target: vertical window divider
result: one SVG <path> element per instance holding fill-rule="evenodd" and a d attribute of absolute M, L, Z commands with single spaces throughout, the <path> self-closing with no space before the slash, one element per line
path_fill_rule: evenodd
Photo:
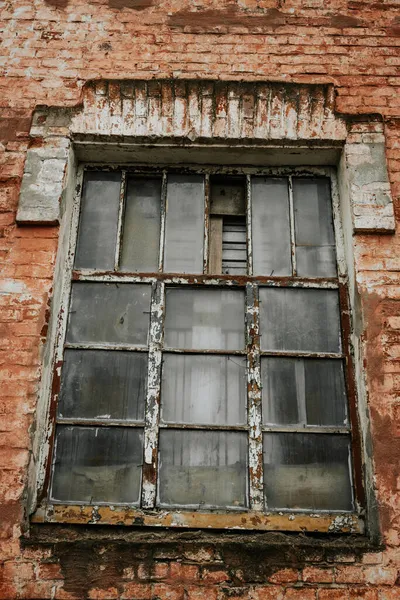
<path fill-rule="evenodd" d="M 163 273 L 164 263 L 164 255 L 165 233 L 165 227 L 167 207 L 167 171 L 163 170 L 162 176 L 161 195 L 161 220 L 160 233 L 159 256 L 159 262 L 158 271 Z"/>
<path fill-rule="evenodd" d="M 209 174 L 205 174 L 205 183 L 204 206 L 204 246 L 203 253 L 203 273 L 207 275 L 209 268 L 209 230 L 210 222 L 209 224 L 210 214 L 210 179 Z"/>
<path fill-rule="evenodd" d="M 246 286 L 246 334 L 247 356 L 247 390 L 248 406 L 247 414 L 249 429 L 248 459 L 249 463 L 249 501 L 250 509 L 254 511 L 262 511 L 264 506 L 263 495 L 263 455 L 262 420 L 261 375 L 260 366 L 259 299 L 258 286 L 249 282 Z"/>
<path fill-rule="evenodd" d="M 159 423 L 160 407 L 161 381 L 162 352 L 165 298 L 165 285 L 161 282 L 152 283 L 152 292 L 149 339 L 147 389 L 145 413 L 144 448 L 144 454 L 142 488 L 142 507 L 146 509 L 154 508 L 156 500 L 157 480 Z"/>
<path fill-rule="evenodd" d="M 248 275 L 253 275 L 253 265 L 252 242 L 252 213 L 251 190 L 251 176 L 246 174 L 246 218 L 247 240 L 247 257 Z"/>
<path fill-rule="evenodd" d="M 288 179 L 289 207 L 290 229 L 291 260 L 292 262 L 292 276 L 296 276 L 297 274 L 296 252 L 295 231 L 294 207 L 293 192 L 293 183 L 292 176 L 289 176 Z"/>
<path fill-rule="evenodd" d="M 117 227 L 117 235 L 115 253 L 114 266 L 114 270 L 118 272 L 119 266 L 122 240 L 123 230 L 123 218 L 125 207 L 126 190 L 127 178 L 127 174 L 124 169 L 121 174 L 121 182 L 119 200 L 118 222 Z"/>

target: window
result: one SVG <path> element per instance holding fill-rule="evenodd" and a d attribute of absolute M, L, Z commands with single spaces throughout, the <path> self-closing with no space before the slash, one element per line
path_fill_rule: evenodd
<path fill-rule="evenodd" d="M 331 193 L 334 176 L 329 170 L 181 169 L 104 169 L 87 167 L 81 170 L 83 188 L 76 201 L 69 262 L 71 276 L 60 318 L 60 344 L 53 390 L 56 403 L 52 458 L 47 467 L 47 516 L 62 515 L 60 506 L 88 516 L 94 506 L 101 522 L 140 522 L 146 524 L 307 529 L 297 515 L 313 520 L 313 529 L 332 529 L 332 515 L 342 515 L 353 528 L 359 491 L 354 473 L 347 392 L 351 387 L 351 363 L 345 334 L 348 313 L 343 273 L 338 274 L 335 235 L 340 229 L 338 210 Z"/>

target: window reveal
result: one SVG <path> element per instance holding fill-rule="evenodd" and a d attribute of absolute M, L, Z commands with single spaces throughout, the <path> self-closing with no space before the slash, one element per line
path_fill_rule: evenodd
<path fill-rule="evenodd" d="M 168 172 L 145 174 L 139 172 L 86 170 L 83 190 L 57 416 L 54 463 L 50 496 L 53 503 L 124 504 L 146 508 L 163 507 L 257 511 L 284 510 L 352 510 L 354 503 L 351 484 L 350 433 L 347 409 L 333 221 L 329 179 L 321 177 L 234 175 Z"/>

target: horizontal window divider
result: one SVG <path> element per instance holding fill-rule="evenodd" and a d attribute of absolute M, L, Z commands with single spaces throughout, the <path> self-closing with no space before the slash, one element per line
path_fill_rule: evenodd
<path fill-rule="evenodd" d="M 260 355 L 268 357 L 284 357 L 305 358 L 338 359 L 344 359 L 345 355 L 341 353 L 318 352 L 296 351 L 268 351 L 264 350 L 260 351 Z"/>
<path fill-rule="evenodd" d="M 85 426 L 102 427 L 124 427 L 141 428 L 143 429 L 145 424 L 144 421 L 134 421 L 119 419 L 93 419 L 75 418 L 71 418 L 57 417 L 56 422 L 59 425 Z"/>
<path fill-rule="evenodd" d="M 86 163 L 83 167 L 84 171 L 107 171 L 111 172 L 120 171 L 126 171 L 128 175 L 162 176 L 163 172 L 178 174 L 199 174 L 254 175 L 261 175 L 275 177 L 287 176 L 300 177 L 314 177 L 318 176 L 327 177 L 331 177 L 335 171 L 334 167 L 315 166 L 303 167 L 298 167 L 294 166 L 284 167 L 242 166 L 238 165 L 230 166 L 189 163 L 184 165 L 180 164 L 138 165 L 131 166 L 124 164 L 96 163 Z M 254 148 L 253 144 L 240 144 L 234 147 L 241 148 Z M 157 147 L 170 148 L 175 146 L 171 144 L 157 144 Z M 212 148 L 225 148 L 224 144 L 213 144 Z M 270 146 L 261 144 L 257 144 L 257 148 L 270 148 Z M 190 147 L 198 147 L 195 144 Z"/>
<path fill-rule="evenodd" d="M 207 510 L 203 509 L 193 510 L 166 508 L 159 508 L 148 510 L 137 508 L 133 505 L 112 505 L 47 502 L 41 505 L 30 518 L 32 523 L 61 523 L 97 525 L 118 525 L 129 526 L 136 525 L 139 519 L 142 526 L 147 526 L 216 529 L 255 530 L 272 531 L 314 532 L 339 534 L 346 533 L 364 533 L 364 522 L 360 515 L 354 512 L 338 511 L 303 511 L 269 510 L 265 512 L 253 511 L 244 508 L 230 511 L 226 509 Z"/>
<path fill-rule="evenodd" d="M 167 347 L 163 349 L 163 354 L 168 354 L 166 353 L 175 354 L 205 355 L 230 356 L 241 356 L 246 357 L 246 350 L 236 350 L 214 349 L 176 349 Z"/>
<path fill-rule="evenodd" d="M 316 289 L 339 289 L 339 283 L 337 278 L 302 278 L 289 276 L 285 277 L 261 276 L 239 275 L 221 275 L 215 276 L 211 275 L 191 274 L 151 273 L 139 273 L 108 271 L 84 270 L 74 270 L 72 277 L 73 281 L 79 281 L 109 283 L 154 283 L 158 281 L 162 281 L 168 285 L 188 285 L 195 286 L 199 285 L 244 287 L 247 283 L 252 283 L 260 286 L 271 287 L 307 288 Z"/>
<path fill-rule="evenodd" d="M 307 433 L 330 434 L 350 434 L 351 432 L 350 427 L 332 426 L 295 425 L 291 426 L 271 425 L 262 426 L 262 432 L 271 432 L 294 433 Z"/>
<path fill-rule="evenodd" d="M 92 343 L 65 343 L 64 347 L 65 349 L 88 350 L 122 351 L 143 352 L 147 353 L 149 351 L 148 347 L 144 346 L 137 346 L 124 344 L 110 343 L 98 343 L 100 344 Z"/>
<path fill-rule="evenodd" d="M 247 425 L 230 425 L 208 424 L 200 424 L 184 423 L 180 424 L 176 423 L 169 423 L 165 422 L 159 424 L 160 429 L 190 430 L 219 431 L 249 431 L 250 427 Z"/>

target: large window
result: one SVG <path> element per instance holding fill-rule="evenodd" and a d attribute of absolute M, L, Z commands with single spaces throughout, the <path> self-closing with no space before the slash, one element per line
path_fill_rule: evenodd
<path fill-rule="evenodd" d="M 215 515 L 225 515 L 225 526 L 259 526 L 246 520 L 246 513 L 268 515 L 273 528 L 273 515 L 309 515 L 318 530 L 318 513 L 354 513 L 357 502 L 348 404 L 351 370 L 346 334 L 348 315 L 344 272 L 338 272 L 339 217 L 336 203 L 332 201 L 332 179 L 326 174 L 305 170 L 256 171 L 211 169 L 102 169 L 82 168 L 82 193 L 77 195 L 69 261 L 71 277 L 61 311 L 58 356 L 53 388 L 55 411 L 52 457 L 47 469 L 48 502 L 56 512 L 58 506 L 110 506 L 121 521 L 128 507 L 135 514 L 164 515 L 158 524 L 220 525 Z M 165 520 L 178 511 L 182 520 Z"/>

